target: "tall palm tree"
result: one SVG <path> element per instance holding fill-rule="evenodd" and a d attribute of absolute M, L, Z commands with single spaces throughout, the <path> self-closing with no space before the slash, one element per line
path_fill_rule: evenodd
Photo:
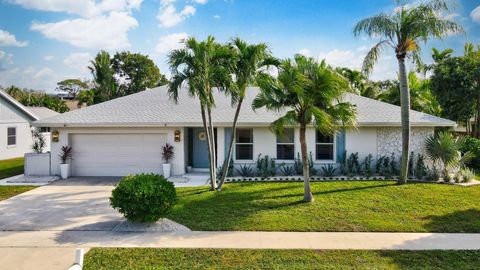
<path fill-rule="evenodd" d="M 259 81 L 261 91 L 254 100 L 252 105 L 255 110 L 262 107 L 284 114 L 271 124 L 271 129 L 281 137 L 286 126 L 299 126 L 300 130 L 299 140 L 301 145 L 301 154 L 303 165 L 304 191 L 304 202 L 314 202 L 310 186 L 309 164 L 307 156 L 306 130 L 311 124 L 317 130 L 324 134 L 334 134 L 342 127 L 355 126 L 355 110 L 353 104 L 342 102 L 342 97 L 349 89 L 349 84 L 347 80 L 324 62 L 318 63 L 313 59 L 297 54 L 293 60 L 287 59 L 279 66 L 279 74 L 277 79 L 265 74 Z"/>
<path fill-rule="evenodd" d="M 250 45 L 239 38 L 235 38 L 229 45 L 233 50 L 232 65 L 232 69 L 235 80 L 228 92 L 232 97 L 232 104 L 236 104 L 236 110 L 233 121 L 232 128 L 232 135 L 230 139 L 227 156 L 222 167 L 222 173 L 218 189 L 220 190 L 228 174 L 229 166 L 231 161 L 236 131 L 237 122 L 240 112 L 248 87 L 255 84 L 257 77 L 266 67 L 279 65 L 279 61 L 272 56 L 268 49 L 267 45 L 263 43 Z"/>
<path fill-rule="evenodd" d="M 231 72 L 230 67 L 231 51 L 229 47 L 218 44 L 213 37 L 209 36 L 207 40 L 199 42 L 194 38 L 189 38 L 184 41 L 185 47 L 180 49 L 173 50 L 169 55 L 169 63 L 172 74 L 172 79 L 169 85 L 169 95 L 178 102 L 179 92 L 185 84 L 190 95 L 199 99 L 203 126 L 205 130 L 209 156 L 209 168 L 211 184 L 211 189 L 215 191 L 217 187 L 216 172 L 216 158 L 214 130 L 212 119 L 212 110 L 215 106 L 214 91 L 218 88 L 226 88 L 231 80 Z"/>
<path fill-rule="evenodd" d="M 433 0 L 415 5 L 408 5 L 403 1 L 397 0 L 397 7 L 392 14 L 380 14 L 360 21 L 354 28 L 353 32 L 356 37 L 365 34 L 372 38 L 380 37 L 380 41 L 367 53 L 363 63 L 363 71 L 369 74 L 380 56 L 383 49 L 388 46 L 393 48 L 397 59 L 399 68 L 401 107 L 402 137 L 402 152 L 400 176 L 399 183 L 406 183 L 408 170 L 409 156 L 410 122 L 409 118 L 410 102 L 410 94 L 405 63 L 406 57 L 411 57 L 417 62 L 421 61 L 420 54 L 421 49 L 419 42 L 425 42 L 432 38 L 442 38 L 450 34 L 463 32 L 463 28 L 455 22 L 442 18 L 441 15 L 449 12 L 449 8 L 445 0 Z"/>

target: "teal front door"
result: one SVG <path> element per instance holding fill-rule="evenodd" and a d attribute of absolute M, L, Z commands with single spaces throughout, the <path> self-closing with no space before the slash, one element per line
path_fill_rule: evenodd
<path fill-rule="evenodd" d="M 193 128 L 192 152 L 192 167 L 195 168 L 208 168 L 209 166 L 208 151 L 208 146 L 206 138 L 206 134 L 203 128 Z"/>

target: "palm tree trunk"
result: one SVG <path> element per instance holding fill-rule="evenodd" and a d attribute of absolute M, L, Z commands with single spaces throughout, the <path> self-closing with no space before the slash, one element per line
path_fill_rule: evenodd
<path fill-rule="evenodd" d="M 209 142 L 209 150 L 211 158 L 210 166 L 211 172 L 211 186 L 212 190 L 216 190 L 217 188 L 217 179 L 216 181 L 217 175 L 216 176 L 217 167 L 216 152 L 215 135 L 212 121 L 211 112 L 211 108 L 207 106 L 208 121 L 209 125 L 208 127 L 210 135 Z"/>
<path fill-rule="evenodd" d="M 304 197 L 303 201 L 306 202 L 314 202 L 314 198 L 311 191 L 310 182 L 309 167 L 307 154 L 306 133 L 306 125 L 302 124 L 300 128 L 300 137 L 301 151 L 303 166 L 304 189 Z"/>
<path fill-rule="evenodd" d="M 210 179 L 212 180 L 212 173 L 213 173 L 211 169 L 212 168 L 210 164 L 212 163 L 212 158 L 210 148 L 210 137 L 208 125 L 206 115 L 205 108 L 203 104 L 201 104 L 201 112 L 203 125 L 206 135 L 207 144 L 208 148 L 209 169 Z M 214 185 L 212 181 L 211 180 L 211 189 L 214 189 Z"/>
<path fill-rule="evenodd" d="M 407 183 L 408 171 L 409 156 L 410 152 L 409 150 L 410 134 L 410 121 L 409 117 L 410 107 L 410 95 L 405 64 L 405 58 L 398 58 L 399 69 L 400 85 L 401 116 L 402 132 L 402 149 L 401 162 L 399 183 L 403 184 Z"/>
<path fill-rule="evenodd" d="M 217 189 L 220 191 L 228 174 L 229 168 L 230 163 L 232 158 L 233 152 L 234 143 L 236 135 L 236 128 L 239 115 L 240 111 L 243 101 L 243 97 L 241 97 L 238 102 L 236 110 L 232 127 L 232 133 L 229 144 L 227 156 L 222 168 L 222 175 Z"/>

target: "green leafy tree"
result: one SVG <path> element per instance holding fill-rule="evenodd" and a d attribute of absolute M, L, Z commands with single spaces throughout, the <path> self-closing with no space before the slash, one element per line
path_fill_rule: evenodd
<path fill-rule="evenodd" d="M 228 147 L 228 152 L 223 167 L 222 174 L 218 188 L 220 190 L 228 173 L 232 156 L 236 131 L 237 122 L 240 112 L 248 87 L 254 84 L 264 68 L 278 65 L 279 61 L 274 58 L 269 51 L 267 45 L 262 43 L 251 45 L 236 37 L 229 45 L 233 48 L 232 67 L 235 80 L 228 92 L 232 97 L 232 104 L 236 104 L 236 110 L 233 121 L 232 128 L 232 135 Z"/>
<path fill-rule="evenodd" d="M 474 68 L 466 57 L 461 56 L 455 57 L 451 56 L 450 51 L 448 54 L 444 53 L 439 57 L 439 53 L 434 51 L 433 57 L 435 62 L 431 67 L 432 72 L 431 81 L 431 87 L 432 93 L 436 98 L 443 109 L 441 115 L 446 118 L 459 122 L 463 122 L 468 128 L 470 120 L 475 114 L 476 100 L 477 100 L 474 89 L 474 81 L 473 72 Z"/>
<path fill-rule="evenodd" d="M 198 41 L 194 38 L 190 38 L 185 41 L 185 47 L 180 49 L 173 50 L 169 55 L 169 63 L 172 73 L 172 79 L 169 85 L 169 95 L 176 101 L 178 101 L 179 93 L 184 85 L 189 94 L 199 99 L 203 126 L 205 130 L 209 156 L 209 166 L 211 186 L 212 191 L 217 189 L 216 156 L 214 131 L 212 119 L 212 110 L 215 106 L 214 92 L 216 87 L 223 89 L 230 85 L 231 77 L 231 68 L 230 68 L 232 53 L 231 48 L 217 43 L 213 37 L 209 36 L 205 41 Z"/>
<path fill-rule="evenodd" d="M 138 53 L 122 52 L 117 52 L 111 61 L 113 69 L 117 78 L 117 83 L 119 86 L 120 93 L 117 95 L 123 96 L 143 91 L 148 88 L 153 88 L 157 86 L 161 79 L 160 70 L 149 57 Z"/>
<path fill-rule="evenodd" d="M 287 59 L 280 65 L 278 79 L 265 74 L 259 81 L 261 91 L 252 103 L 253 109 L 264 108 L 284 114 L 271 124 L 272 131 L 282 136 L 286 126 L 300 126 L 300 133 L 301 155 L 303 167 L 304 189 L 304 202 L 314 202 L 310 186 L 310 178 L 308 154 L 306 139 L 306 128 L 311 125 L 317 130 L 325 134 L 335 134 L 340 128 L 354 126 L 355 122 L 355 110 L 353 104 L 342 102 L 342 97 L 349 89 L 349 84 L 347 80 L 323 61 L 319 63 L 312 58 L 308 58 L 297 54 L 293 60 Z"/>
<path fill-rule="evenodd" d="M 375 99 L 379 93 L 380 89 L 378 84 L 369 80 L 367 76 L 363 73 L 359 71 L 350 69 L 349 68 L 341 67 L 336 70 L 341 73 L 344 77 L 348 79 L 353 89 L 355 89 L 356 93 L 363 96 L 370 98 Z"/>
<path fill-rule="evenodd" d="M 358 37 L 364 34 L 372 38 L 380 38 L 380 40 L 367 54 L 363 63 L 363 70 L 366 74 L 370 73 L 380 56 L 383 49 L 389 46 L 394 50 L 398 63 L 399 71 L 401 110 L 402 134 L 402 154 L 400 176 L 399 183 L 406 183 L 408 173 L 410 129 L 410 95 L 405 62 L 408 56 L 417 62 L 421 62 L 420 51 L 421 51 L 420 42 L 425 42 L 432 38 L 442 38 L 453 33 L 463 33 L 463 28 L 455 22 L 446 19 L 440 15 L 449 13 L 449 8 L 445 0 L 431 0 L 417 4 L 407 5 L 407 3 L 402 1 L 397 1 L 397 6 L 395 10 L 392 14 L 387 14 L 383 13 L 369 18 L 364 19 L 357 23 L 353 31 L 354 35 Z"/>
<path fill-rule="evenodd" d="M 54 96 L 51 96 L 43 92 L 31 90 L 21 89 L 15 86 L 11 86 L 3 90 L 8 94 L 25 106 L 46 107 L 57 112 L 62 113 L 69 111 L 68 107 L 64 101 Z"/>
<path fill-rule="evenodd" d="M 66 92 L 70 95 L 75 99 L 78 93 L 82 90 L 84 90 L 88 88 L 88 83 L 79 79 L 67 79 L 57 83 L 57 87 L 56 89 L 57 91 Z"/>
<path fill-rule="evenodd" d="M 410 89 L 410 96 L 411 108 L 414 110 L 438 116 L 440 116 L 442 109 L 439 103 L 436 98 L 432 93 L 430 89 L 430 79 L 419 79 L 414 71 L 410 71 L 408 75 L 408 82 Z M 378 99 L 384 102 L 396 105 L 400 105 L 400 95 L 399 82 L 393 85 L 387 90 L 378 95 Z"/>
<path fill-rule="evenodd" d="M 476 47 L 470 43 L 465 44 L 464 57 L 468 63 L 469 69 L 469 74 L 471 79 L 472 85 L 472 90 L 475 102 L 476 102 L 475 125 L 476 129 L 475 132 L 475 136 L 480 139 L 480 44 Z"/>
<path fill-rule="evenodd" d="M 83 90 L 79 92 L 77 96 L 78 104 L 76 105 L 80 108 L 83 104 L 85 104 L 88 106 L 93 105 L 94 103 L 95 94 L 94 90 Z"/>

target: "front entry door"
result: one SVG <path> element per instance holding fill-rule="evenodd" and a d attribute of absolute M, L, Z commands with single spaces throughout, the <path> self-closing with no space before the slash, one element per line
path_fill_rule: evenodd
<path fill-rule="evenodd" d="M 208 146 L 207 142 L 206 133 L 204 129 L 202 128 L 193 128 L 193 142 L 192 149 L 193 153 L 192 158 L 192 164 L 193 168 L 208 168 L 209 166 L 208 151 Z"/>

